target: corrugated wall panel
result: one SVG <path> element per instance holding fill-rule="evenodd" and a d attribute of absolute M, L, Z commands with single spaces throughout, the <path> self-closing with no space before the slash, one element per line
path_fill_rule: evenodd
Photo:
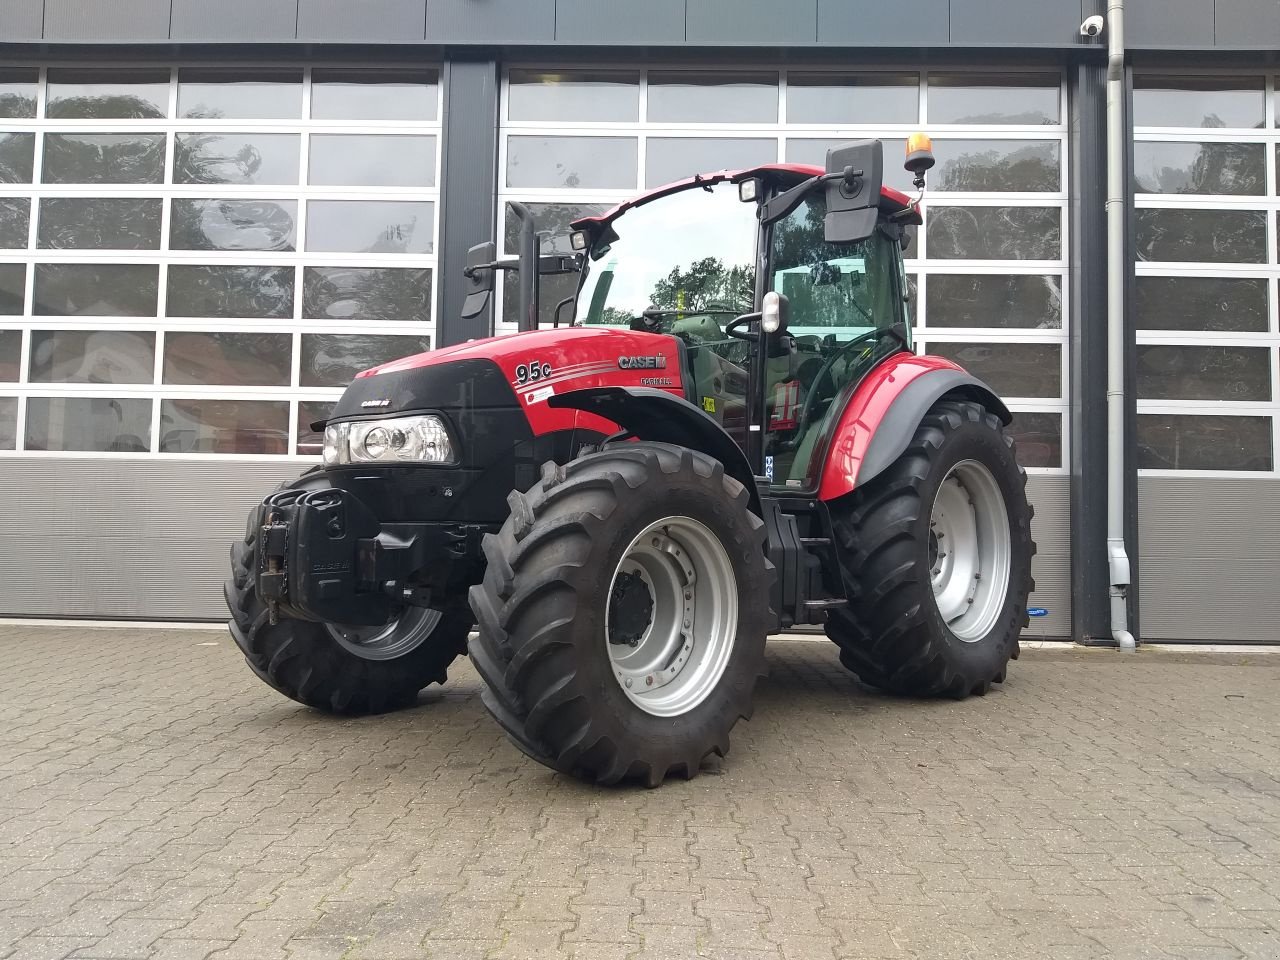
<path fill-rule="evenodd" d="M 899 44 L 911 46 L 945 45 L 949 43 L 949 0 L 919 0 L 908 9 L 880 0 L 818 0 L 818 39 L 820 43 L 848 45 L 888 45 Z"/>
<path fill-rule="evenodd" d="M 429 0 L 427 7 L 426 38 L 431 43 L 473 43 L 477 42 L 523 44 L 550 43 L 555 39 L 555 0 Z"/>
<path fill-rule="evenodd" d="M 0 4 L 0 39 L 11 42 L 38 40 L 42 38 L 44 12 L 43 7 L 43 0 L 3 0 Z"/>
<path fill-rule="evenodd" d="M 648 0 L 642 3 L 607 4 L 594 0 L 556 0 L 556 39 L 557 43 L 618 44 L 682 44 L 685 40 L 685 0 Z"/>
<path fill-rule="evenodd" d="M 1126 7 L 1126 42 L 1133 47 L 1149 48 L 1170 47 L 1174 48 L 1197 47 L 1213 48 L 1214 42 L 1214 0 L 1182 0 L 1178 3 L 1167 0 L 1132 0 Z"/>
<path fill-rule="evenodd" d="M 350 43 L 366 43 L 377 42 L 410 43 L 423 41 L 425 34 L 426 0 L 312 0 L 299 0 L 297 36 L 299 40 Z"/>
<path fill-rule="evenodd" d="M 243 42 L 283 42 L 295 40 L 297 34 L 298 0 L 218 0 L 217 4 L 205 0 L 173 0 L 171 34 L 172 40 L 202 42 L 236 41 Z"/>
<path fill-rule="evenodd" d="M 221 619 L 225 612 L 221 596 L 230 543 L 243 532 L 247 507 L 278 483 L 302 471 L 294 464 L 100 460 L 8 460 L 0 474 L 0 616 L 204 619 Z"/>
<path fill-rule="evenodd" d="M 1144 640 L 1252 641 L 1280 642 L 1280 519 L 1280 480 L 1177 478 L 1139 478 L 1140 545 L 1142 566 L 1141 617 Z"/>
<path fill-rule="evenodd" d="M 950 0 L 950 40 L 951 44 L 982 45 L 994 42 L 1013 44 L 1064 44 L 1076 41 L 1082 20 L 1080 3 L 1069 0 L 1019 0 L 1015 3 L 992 4 L 991 0 Z M 998 10 L 998 16 L 992 17 L 993 10 Z"/>
<path fill-rule="evenodd" d="M 1071 629 L 1070 591 L 1070 480 L 1066 477 L 1033 476 L 1029 478 L 1027 486 L 1028 497 L 1035 510 L 1032 531 L 1038 550 L 1033 562 L 1033 574 L 1037 587 L 1029 601 L 1029 606 L 1048 609 L 1048 616 L 1031 620 L 1025 636 L 1041 639 L 1069 638 Z"/>
<path fill-rule="evenodd" d="M 1216 0 L 1215 11 L 1215 42 L 1217 46 L 1275 50 L 1280 47 L 1280 0 Z"/>
<path fill-rule="evenodd" d="M 45 0 L 44 39 L 51 41 L 123 42 L 168 41 L 171 14 L 170 0 Z"/>
<path fill-rule="evenodd" d="M 733 43 L 779 45 L 792 43 L 807 45 L 816 42 L 818 0 L 687 0 L 686 25 L 686 40 L 691 43 L 728 44 Z"/>
<path fill-rule="evenodd" d="M 221 594 L 230 543 L 242 535 L 248 506 L 280 482 L 301 472 L 297 465 L 167 461 L 9 460 L 0 473 L 0 566 L 0 616 L 201 619 L 220 620 L 225 612 Z M 1029 482 L 1029 494 L 1037 509 L 1034 531 L 1039 547 L 1034 573 L 1039 586 L 1032 603 L 1049 609 L 1050 617 L 1033 620 L 1029 636 L 1062 637 L 1069 634 L 1068 479 L 1038 476 Z"/>

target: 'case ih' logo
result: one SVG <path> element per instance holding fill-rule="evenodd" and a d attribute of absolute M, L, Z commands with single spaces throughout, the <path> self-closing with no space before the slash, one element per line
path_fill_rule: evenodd
<path fill-rule="evenodd" d="M 361 408 L 384 408 L 390 406 L 391 402 L 390 399 L 373 399 L 369 400 L 366 400 L 361 403 Z"/>
<path fill-rule="evenodd" d="M 622 369 L 666 369 L 666 356 L 637 356 L 631 357 L 625 356 L 618 358 L 618 366 Z"/>

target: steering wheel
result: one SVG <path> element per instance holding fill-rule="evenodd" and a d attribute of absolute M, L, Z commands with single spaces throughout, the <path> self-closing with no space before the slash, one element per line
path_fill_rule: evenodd
<path fill-rule="evenodd" d="M 812 382 L 798 418 L 793 439 L 782 445 L 787 449 L 791 449 L 798 445 L 804 434 L 804 429 L 812 418 L 819 394 L 818 388 L 822 382 L 830 373 L 836 362 L 857 345 L 873 340 L 877 340 L 886 333 L 886 328 L 877 328 L 856 337 L 828 357 Z"/>

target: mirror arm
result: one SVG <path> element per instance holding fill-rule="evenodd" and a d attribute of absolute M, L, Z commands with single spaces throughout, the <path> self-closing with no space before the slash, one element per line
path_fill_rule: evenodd
<path fill-rule="evenodd" d="M 572 295 L 564 299 L 557 304 L 553 316 L 553 327 L 559 327 L 560 323 L 560 318 L 561 312 L 565 306 L 574 304 L 576 300 L 576 295 Z"/>

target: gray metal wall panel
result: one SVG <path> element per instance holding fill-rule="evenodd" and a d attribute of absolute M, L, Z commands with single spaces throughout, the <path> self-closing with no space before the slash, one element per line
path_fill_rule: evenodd
<path fill-rule="evenodd" d="M 687 0 L 686 40 L 690 43 L 725 44 L 733 43 L 774 45 L 787 44 L 809 45 L 816 41 L 818 0 Z"/>
<path fill-rule="evenodd" d="M 1142 566 L 1142 618 L 1144 640 L 1254 641 L 1276 643 L 1280 638 L 1280 549 L 1280 480 L 1218 478 L 1139 478 L 1140 543 Z"/>
<path fill-rule="evenodd" d="M 327 41 L 349 43 L 386 42 L 421 42 L 425 35 L 425 0 L 322 0 L 299 0 L 297 38 L 306 41 Z"/>
<path fill-rule="evenodd" d="M 1033 561 L 1033 575 L 1037 587 L 1029 601 L 1029 606 L 1043 608 L 1049 611 L 1048 616 L 1031 620 L 1024 636 L 1035 639 L 1063 639 L 1071 636 L 1070 502 L 1070 482 L 1068 477 L 1033 476 L 1029 478 L 1027 487 L 1028 497 L 1036 510 L 1031 532 L 1039 550 Z"/>
<path fill-rule="evenodd" d="M 11 42 L 38 40 L 42 38 L 44 13 L 43 0 L 3 0 L 0 4 L 0 40 Z"/>
<path fill-rule="evenodd" d="M 550 43 L 554 40 L 556 19 L 555 0 L 427 0 L 426 39 L 433 43 L 479 43 L 534 44 Z"/>
<path fill-rule="evenodd" d="M 1074 0 L 1019 0 L 1015 3 L 993 3 L 989 0 L 950 0 L 950 43 L 960 45 L 1023 44 L 1068 44 L 1077 42 L 1082 17 L 1080 4 Z"/>
<path fill-rule="evenodd" d="M 905 45 L 918 47 L 949 44 L 949 17 L 948 0 L 920 0 L 908 9 L 878 0 L 818 0 L 817 33 L 819 43 L 849 45 Z"/>
<path fill-rule="evenodd" d="M 142 42 L 169 39 L 170 17 L 170 0 L 46 0 L 44 18 L 44 39 L 51 41 L 130 42 Z"/>
<path fill-rule="evenodd" d="M 226 576 L 230 542 L 243 535 L 247 507 L 277 484 L 302 472 L 298 464 L 184 462 L 156 460 L 9 460 L 0 471 L 0 553 L 0 615 L 120 618 L 221 619 L 225 614 L 220 588 Z"/>
<path fill-rule="evenodd" d="M 1280 0 L 1216 0 L 1215 11 L 1215 42 L 1218 47 L 1231 47 L 1274 50 L 1280 46 Z"/>
<path fill-rule="evenodd" d="M 450 345 L 489 335 L 493 329 L 493 303 L 479 316 L 465 320 L 461 315 L 467 283 L 462 273 L 469 247 L 494 239 L 496 210 L 498 104 L 500 84 L 497 63 L 490 61 L 472 62 L 446 61 L 443 75 L 445 102 L 439 237 L 439 287 L 438 346 Z"/>
<path fill-rule="evenodd" d="M 606 45 L 683 43 L 685 39 L 685 0 L 655 0 L 608 4 L 595 0 L 556 0 L 556 42 Z"/>
<path fill-rule="evenodd" d="M 294 40 L 297 34 L 298 0 L 218 0 L 217 4 L 204 0 L 173 0 L 171 31 L 171 38 L 176 41 L 211 42 L 285 42 Z"/>
<path fill-rule="evenodd" d="M 1197 47 L 1212 48 L 1214 44 L 1214 0 L 1131 0 L 1126 5 L 1126 42 L 1132 48 L 1178 48 Z"/>

